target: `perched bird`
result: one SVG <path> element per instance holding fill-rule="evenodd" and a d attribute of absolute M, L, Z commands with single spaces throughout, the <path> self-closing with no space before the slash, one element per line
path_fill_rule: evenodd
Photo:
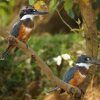
<path fill-rule="evenodd" d="M 20 14 L 20 18 L 18 22 L 15 23 L 12 29 L 11 34 L 12 35 L 21 41 L 26 44 L 26 43 L 30 37 L 32 33 L 34 25 L 34 21 L 33 23 L 34 19 L 34 17 L 39 15 L 43 15 L 49 13 L 46 11 L 39 11 L 34 8 L 29 6 L 30 7 L 25 7 L 25 8 L 21 10 Z M 1 59 L 3 59 L 7 58 L 7 54 L 8 56 L 10 52 L 11 54 L 11 52 L 15 47 L 16 49 L 16 42 L 12 40 L 9 40 L 9 44 L 5 51 L 2 55 Z"/>
<path fill-rule="evenodd" d="M 94 64 L 95 64 L 99 65 L 100 63 L 100 62 L 97 61 L 92 59 L 92 58 L 85 55 L 80 55 L 82 56 L 79 56 L 76 62 L 73 67 L 72 66 L 64 76 L 63 81 L 70 84 L 74 86 L 78 86 L 83 82 L 86 77 L 87 74 L 90 67 L 91 66 Z M 48 92 L 51 92 L 59 90 L 61 94 L 63 91 L 64 93 L 64 90 L 58 87 L 53 88 L 51 91 Z"/>

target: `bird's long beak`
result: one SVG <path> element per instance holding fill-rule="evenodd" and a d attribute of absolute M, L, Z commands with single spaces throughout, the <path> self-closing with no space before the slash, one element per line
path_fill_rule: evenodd
<path fill-rule="evenodd" d="M 37 15 L 44 15 L 49 13 L 46 11 L 40 11 L 38 10 L 34 11 L 34 9 L 32 14 Z"/>
<path fill-rule="evenodd" d="M 48 12 L 46 11 L 37 11 L 36 14 L 41 15 L 48 14 Z"/>
<path fill-rule="evenodd" d="M 87 62 L 89 63 L 97 65 L 100 65 L 100 61 L 93 59 L 89 61 Z"/>

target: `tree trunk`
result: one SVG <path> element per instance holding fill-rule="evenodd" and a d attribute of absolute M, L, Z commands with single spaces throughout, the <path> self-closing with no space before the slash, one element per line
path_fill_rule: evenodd
<path fill-rule="evenodd" d="M 97 35 L 96 20 L 96 17 L 94 12 L 92 8 L 92 4 L 91 0 L 87 0 L 89 1 L 87 3 L 83 2 L 86 0 L 80 0 L 80 7 L 83 20 L 84 28 L 85 37 L 86 43 L 86 54 L 92 57 L 96 58 L 97 56 L 98 50 Z"/>
<path fill-rule="evenodd" d="M 81 13 L 83 20 L 84 29 L 86 44 L 85 42 L 86 48 L 86 54 L 90 56 L 91 57 L 96 58 L 97 56 L 98 50 L 97 35 L 96 21 L 96 17 L 94 12 L 92 8 L 92 0 L 87 0 L 85 3 L 85 0 L 81 0 L 79 1 Z M 74 100 L 82 100 L 87 88 L 89 85 L 96 70 L 96 66 L 92 66 L 89 70 L 89 72 L 85 81 L 85 82 L 80 85 L 79 88 L 82 90 L 83 94 L 82 96 L 78 98 L 76 97 L 74 97 Z"/>

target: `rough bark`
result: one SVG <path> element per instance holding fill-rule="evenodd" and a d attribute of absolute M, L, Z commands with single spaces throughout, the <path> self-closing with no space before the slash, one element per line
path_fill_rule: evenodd
<path fill-rule="evenodd" d="M 97 56 L 98 50 L 97 33 L 96 22 L 96 17 L 94 12 L 92 8 L 92 0 L 87 0 L 87 2 L 84 1 L 86 0 L 80 0 L 79 2 L 81 13 L 83 19 L 84 31 L 85 35 L 85 39 L 86 43 L 85 42 L 86 48 L 85 47 L 86 51 L 86 54 L 94 58 L 98 57 Z M 84 83 L 83 83 L 78 87 L 82 90 L 83 94 L 83 95 L 80 95 L 82 96 L 78 98 L 74 97 L 75 100 L 82 100 L 84 98 L 84 93 L 85 95 L 86 90 L 89 85 L 96 70 L 96 66 L 92 66 L 89 70 L 89 72 L 86 79 L 85 79 Z"/>
<path fill-rule="evenodd" d="M 85 5 L 84 0 L 80 0 L 80 8 L 83 20 L 84 28 L 85 37 L 86 43 L 86 52 L 89 56 L 94 57 L 96 58 L 97 56 L 98 50 L 97 35 L 96 21 L 96 17 L 93 9 L 92 8 L 92 1 L 90 0 L 88 0 L 88 3 L 86 4 Z"/>

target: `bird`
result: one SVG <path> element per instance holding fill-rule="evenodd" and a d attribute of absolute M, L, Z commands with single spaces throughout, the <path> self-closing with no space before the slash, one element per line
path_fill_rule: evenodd
<path fill-rule="evenodd" d="M 14 24 L 12 29 L 10 33 L 12 34 L 10 35 L 12 35 L 27 45 L 27 42 L 29 39 L 31 37 L 34 25 L 34 18 L 35 16 L 48 14 L 48 12 L 46 11 L 41 11 L 37 10 L 34 8 L 30 6 L 26 7 L 24 7 L 20 12 L 19 16 L 19 20 Z M 15 51 L 19 48 L 16 47 L 16 42 L 15 41 L 11 39 L 10 41 L 9 39 L 9 42 L 8 46 L 4 52 L 2 53 L 1 58 L 3 60 L 7 58 L 7 57 L 11 52 L 14 48 L 16 48 Z"/>
<path fill-rule="evenodd" d="M 64 82 L 72 85 L 77 87 L 83 82 L 84 82 L 85 79 L 87 75 L 89 69 L 93 64 L 100 65 L 100 62 L 96 60 L 95 60 L 90 57 L 86 55 L 80 55 L 74 65 L 70 68 L 69 69 L 65 74 L 63 78 L 63 80 Z M 55 91 L 60 91 L 60 93 L 64 93 L 65 91 L 62 89 L 58 87 L 57 87 L 53 88 L 53 89 L 49 91 L 49 93 Z"/>

